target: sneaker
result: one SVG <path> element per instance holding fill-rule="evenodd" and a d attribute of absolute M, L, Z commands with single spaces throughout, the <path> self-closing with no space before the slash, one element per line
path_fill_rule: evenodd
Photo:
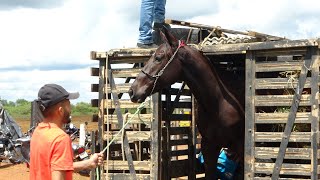
<path fill-rule="evenodd" d="M 153 29 L 156 30 L 161 30 L 159 29 L 165 28 L 169 30 L 171 29 L 171 26 L 168 24 L 164 22 L 163 23 L 159 23 L 155 22 L 153 26 Z"/>
<path fill-rule="evenodd" d="M 137 47 L 140 48 L 158 48 L 158 45 L 157 45 L 153 43 L 147 44 L 137 43 Z"/>

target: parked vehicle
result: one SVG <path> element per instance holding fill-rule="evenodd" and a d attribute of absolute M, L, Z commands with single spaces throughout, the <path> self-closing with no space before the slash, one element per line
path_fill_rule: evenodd
<path fill-rule="evenodd" d="M 3 107 L 1 103 L 0 104 L 0 162 L 3 161 L 9 161 L 12 163 L 19 163 L 27 161 L 23 158 L 22 152 L 22 148 L 21 144 L 18 140 L 18 139 L 23 137 L 23 135 L 21 131 L 21 129 L 18 125 L 14 120 L 7 112 Z M 27 154 L 27 149 L 26 152 Z"/>

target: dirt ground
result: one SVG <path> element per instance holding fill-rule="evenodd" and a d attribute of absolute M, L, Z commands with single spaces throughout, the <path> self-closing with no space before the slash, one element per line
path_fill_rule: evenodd
<path fill-rule="evenodd" d="M 10 179 L 19 180 L 28 180 L 29 178 L 29 170 L 26 165 L 27 164 L 14 164 L 16 165 L 9 163 L 0 163 L 0 180 L 6 180 Z M 72 123 L 78 128 L 79 128 L 81 123 L 85 123 L 87 120 L 88 124 L 87 129 L 89 132 L 93 130 L 97 130 L 97 126 L 98 127 L 96 122 L 91 122 L 91 116 L 81 116 L 79 117 L 73 117 L 72 119 Z M 29 129 L 30 121 L 29 119 L 16 119 L 14 118 L 21 128 L 23 133 L 24 133 Z M 90 178 L 91 177 L 82 176 L 78 173 L 74 173 L 73 175 L 73 179 L 76 180 L 89 180 Z"/>

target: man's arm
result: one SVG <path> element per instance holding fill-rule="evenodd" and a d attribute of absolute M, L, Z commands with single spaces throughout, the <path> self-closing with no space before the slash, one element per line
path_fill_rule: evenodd
<path fill-rule="evenodd" d="M 66 172 L 64 171 L 52 171 L 52 172 L 51 176 L 52 180 L 65 180 L 66 176 Z"/>
<path fill-rule="evenodd" d="M 74 172 L 78 172 L 82 170 L 89 169 L 93 169 L 97 167 L 99 164 L 99 166 L 103 164 L 103 154 L 97 153 L 93 154 L 90 158 L 90 159 L 85 160 L 76 162 L 73 162 L 73 164 Z"/>

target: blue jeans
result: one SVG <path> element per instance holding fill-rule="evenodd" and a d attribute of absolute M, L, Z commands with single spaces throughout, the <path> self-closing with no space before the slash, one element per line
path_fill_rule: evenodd
<path fill-rule="evenodd" d="M 152 26 L 153 22 L 162 23 L 164 22 L 165 16 L 165 8 L 166 0 L 142 0 L 141 5 L 140 15 L 140 19 L 139 34 L 138 43 L 147 44 L 149 44 L 153 43 L 152 32 Z"/>

